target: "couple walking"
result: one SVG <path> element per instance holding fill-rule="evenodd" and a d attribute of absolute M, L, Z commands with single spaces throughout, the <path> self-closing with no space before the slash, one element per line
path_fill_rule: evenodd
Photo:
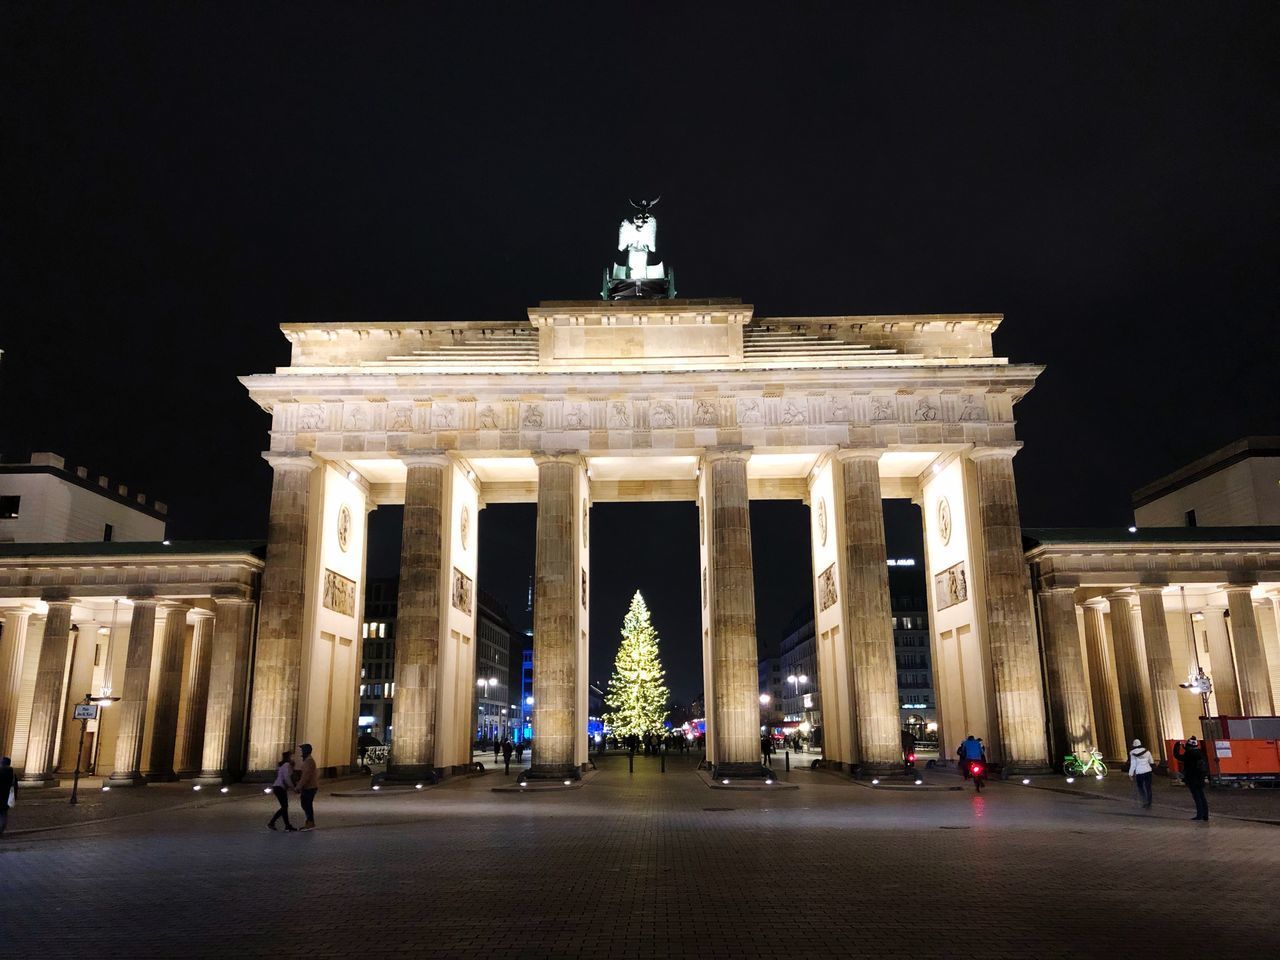
<path fill-rule="evenodd" d="M 276 822 L 282 818 L 287 832 L 294 832 L 299 830 L 289 822 L 288 796 L 290 789 L 299 794 L 301 807 L 305 817 L 305 822 L 301 830 L 306 831 L 315 829 L 313 803 L 318 787 L 318 769 L 312 754 L 312 744 L 303 744 L 299 747 L 302 758 L 301 762 L 295 770 L 291 751 L 284 751 L 277 767 L 277 774 L 271 788 L 280 808 L 267 823 L 268 829 L 277 830 Z"/>

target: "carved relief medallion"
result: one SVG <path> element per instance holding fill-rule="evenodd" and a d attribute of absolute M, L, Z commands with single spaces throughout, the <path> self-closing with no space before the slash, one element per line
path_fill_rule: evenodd
<path fill-rule="evenodd" d="M 338 513 L 336 530 L 339 548 L 344 552 L 348 549 L 352 520 L 351 512 L 348 506 L 344 504 L 340 508 Z"/>
<path fill-rule="evenodd" d="M 944 497 L 939 500 L 937 512 L 938 533 L 943 545 L 948 545 L 952 531 L 952 516 L 949 501 Z"/>

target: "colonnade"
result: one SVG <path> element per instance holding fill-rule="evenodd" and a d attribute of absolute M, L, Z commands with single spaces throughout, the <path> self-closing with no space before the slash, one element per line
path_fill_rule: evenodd
<path fill-rule="evenodd" d="M 1177 686 L 1198 661 L 1213 680 L 1211 713 L 1220 716 L 1272 716 L 1280 679 L 1280 646 L 1274 638 L 1278 616 L 1276 596 L 1261 594 L 1255 582 L 1236 582 L 1206 590 L 1203 584 L 1182 585 L 1152 581 L 1105 588 L 1064 585 L 1042 586 L 1038 589 L 1055 760 L 1069 753 L 1085 755 L 1095 747 L 1114 760 L 1126 756 L 1132 739 L 1139 739 L 1164 760 L 1166 742 L 1199 733 L 1200 699 Z"/>
<path fill-rule="evenodd" d="M 100 625 L 95 612 L 109 598 L 76 596 L 69 590 L 46 590 L 41 601 L 5 610 L 0 646 L 0 751 L 21 753 L 24 785 L 57 785 L 59 771 L 69 771 L 75 763 L 71 708 L 87 694 L 101 701 L 95 726 L 97 767 L 111 785 L 124 786 L 196 776 L 219 783 L 237 779 L 242 771 L 245 705 L 254 622 L 254 601 L 238 596 L 205 598 L 203 607 L 190 598 L 138 593 L 117 598 L 113 605 L 128 614 L 128 624 Z M 34 674 L 29 696 L 22 696 L 23 673 Z M 123 651 L 113 652 L 113 632 L 124 633 Z M 77 636 L 95 641 L 72 645 Z M 16 742 L 21 726 L 26 741 Z"/>
<path fill-rule="evenodd" d="M 397 452 L 406 470 L 390 778 L 422 780 L 469 762 L 470 716 L 457 708 L 474 680 L 474 613 L 458 597 L 460 565 L 474 574 L 474 548 L 468 548 L 468 503 L 482 506 L 481 486 L 460 456 L 437 450 Z M 837 600 L 838 628 L 827 631 L 838 649 L 819 666 L 829 709 L 842 715 L 830 727 L 828 754 L 836 763 L 869 774 L 891 771 L 901 764 L 900 727 L 879 463 L 885 447 L 835 447 L 823 459 L 821 497 L 811 476 L 811 505 L 830 495 L 833 558 L 825 579 Z M 984 677 L 976 688 L 988 699 L 973 710 L 995 720 L 988 732 L 994 754 L 1013 769 L 1043 768 L 1046 758 L 1039 660 L 1027 596 L 1010 449 L 969 450 L 962 459 L 963 482 L 955 504 L 970 520 L 962 548 L 972 571 L 971 617 L 977 622 L 988 652 L 965 668 Z M 534 743 L 530 779 L 574 778 L 587 759 L 586 718 L 591 483 L 587 458 L 578 452 L 532 451 L 536 472 L 537 531 L 534 588 Z M 700 458 L 697 483 L 702 561 L 704 677 L 709 757 L 719 777 L 769 776 L 760 763 L 756 620 L 750 522 L 749 446 L 708 447 Z M 249 735 L 250 771 L 264 777 L 300 735 L 298 714 L 310 697 L 305 668 L 304 605 L 322 565 L 307 559 L 308 528 L 324 511 L 307 500 L 318 488 L 308 479 L 320 464 L 309 455 L 269 454 L 275 472 Z"/>

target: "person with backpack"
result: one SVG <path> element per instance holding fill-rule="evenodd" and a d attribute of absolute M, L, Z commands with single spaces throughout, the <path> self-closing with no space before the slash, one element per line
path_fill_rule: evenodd
<path fill-rule="evenodd" d="M 1132 748 L 1129 752 L 1128 769 L 1128 775 L 1134 782 L 1144 809 L 1150 808 L 1152 804 L 1152 784 L 1154 761 L 1153 755 L 1142 743 L 1140 739 L 1135 738 L 1132 742 Z"/>

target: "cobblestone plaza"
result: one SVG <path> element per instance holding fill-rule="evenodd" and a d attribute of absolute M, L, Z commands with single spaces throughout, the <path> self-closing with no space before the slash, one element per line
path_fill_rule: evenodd
<path fill-rule="evenodd" d="M 1206 825 L 1187 822 L 1178 787 L 1158 785 L 1157 805 L 1149 815 L 1130 804 L 996 782 L 979 798 L 945 774 L 918 790 L 881 790 L 820 773 L 792 771 L 793 791 L 711 790 L 693 773 L 691 760 L 672 760 L 665 775 L 646 757 L 629 776 L 624 757 L 609 757 L 581 788 L 542 797 L 493 792 L 509 779 L 495 772 L 419 792 L 337 797 L 353 780 L 324 790 L 318 803 L 319 831 L 276 835 L 263 828 L 273 803 L 238 786 L 239 797 L 66 829 L 7 835 L 0 851 L 6 894 L 0 901 L 0 925 L 21 955 L 59 957 L 102 952 L 123 956 L 663 957 L 684 956 L 1068 957 L 1101 950 L 1119 956 L 1266 956 L 1280 947 L 1268 886 L 1280 875 L 1276 825 L 1220 816 Z M 23 828 L 20 805 L 9 826 Z"/>

